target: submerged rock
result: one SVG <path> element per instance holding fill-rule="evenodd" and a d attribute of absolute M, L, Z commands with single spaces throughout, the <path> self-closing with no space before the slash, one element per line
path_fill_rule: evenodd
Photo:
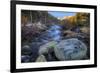
<path fill-rule="evenodd" d="M 72 39 L 63 40 L 58 44 L 57 45 L 56 49 L 55 47 L 54 50 L 55 54 L 58 59 L 61 60 L 78 60 L 85 59 L 87 56 L 87 46 L 81 41 L 75 38 L 70 38 Z"/>

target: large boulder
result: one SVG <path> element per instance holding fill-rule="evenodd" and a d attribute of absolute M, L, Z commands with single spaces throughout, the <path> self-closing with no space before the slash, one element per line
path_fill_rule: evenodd
<path fill-rule="evenodd" d="M 87 56 L 86 52 L 87 54 L 87 46 L 81 41 L 75 38 L 70 38 L 72 39 L 63 40 L 58 44 L 57 45 L 56 49 L 55 47 L 54 50 L 55 54 L 58 59 L 61 60 L 78 60 L 85 59 Z"/>
<path fill-rule="evenodd" d="M 41 46 L 40 45 L 39 51 L 39 55 L 44 54 L 48 54 L 48 53 L 53 51 L 57 43 L 58 42 L 52 41 L 50 42 L 49 42 Z"/>

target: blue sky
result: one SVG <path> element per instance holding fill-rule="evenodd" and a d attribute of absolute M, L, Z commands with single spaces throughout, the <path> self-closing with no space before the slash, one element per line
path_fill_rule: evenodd
<path fill-rule="evenodd" d="M 49 11 L 48 13 L 58 18 L 63 18 L 65 16 L 72 16 L 76 14 L 75 12 L 67 12 L 55 11 Z"/>

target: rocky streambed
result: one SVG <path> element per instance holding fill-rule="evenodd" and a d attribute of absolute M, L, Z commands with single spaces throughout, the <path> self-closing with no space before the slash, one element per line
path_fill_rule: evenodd
<path fill-rule="evenodd" d="M 53 26 L 49 26 L 48 30 L 42 31 L 44 32 L 39 33 L 39 35 L 33 38 L 31 43 L 23 45 L 22 46 L 21 53 L 22 57 L 21 55 L 21 60 L 23 63 L 26 62 L 24 63 L 29 62 L 41 62 L 54 61 L 73 60 L 82 60 L 89 59 L 89 34 L 85 33 L 80 30 L 74 31 L 76 30 L 72 31 L 74 30 L 67 30 L 65 31 L 61 25 L 51 25 Z M 75 29 L 77 29 L 76 27 Z"/>

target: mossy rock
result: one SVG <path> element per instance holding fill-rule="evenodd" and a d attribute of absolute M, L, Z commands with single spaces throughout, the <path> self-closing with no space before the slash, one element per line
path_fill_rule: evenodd
<path fill-rule="evenodd" d="M 53 51 L 56 46 L 57 42 L 53 41 L 52 41 L 50 42 L 49 42 L 41 46 L 40 45 L 39 51 L 39 55 L 44 54 L 48 54 L 48 53 Z"/>

